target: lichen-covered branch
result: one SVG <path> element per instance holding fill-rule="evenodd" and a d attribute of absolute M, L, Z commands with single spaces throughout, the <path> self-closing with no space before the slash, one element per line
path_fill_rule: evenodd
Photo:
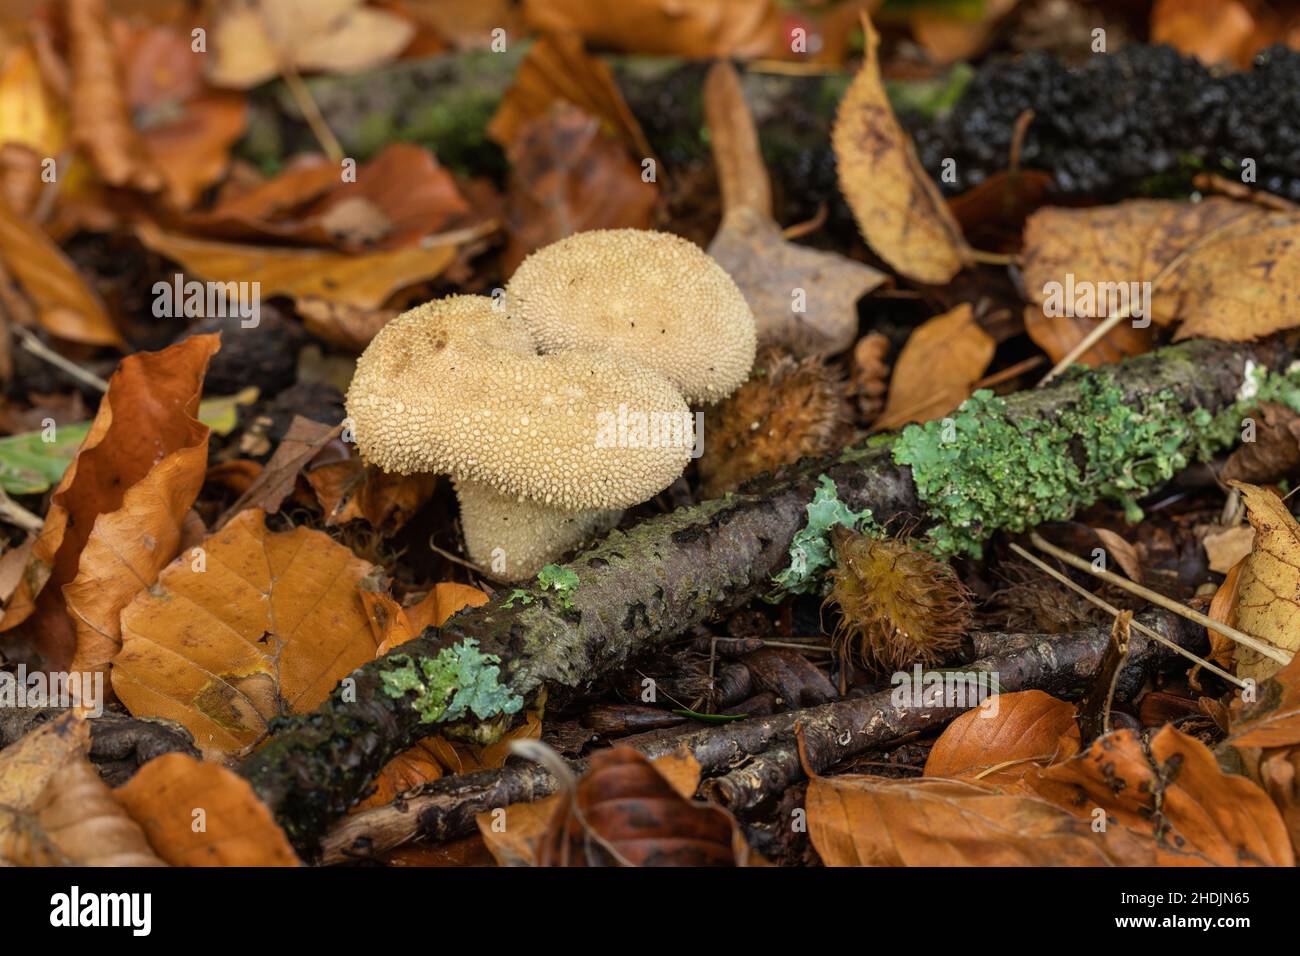
<path fill-rule="evenodd" d="M 579 583 L 561 595 L 533 587 L 529 603 L 503 595 L 402 646 L 403 659 L 435 658 L 447 647 L 476 640 L 482 667 L 500 667 L 479 685 L 478 699 L 490 699 L 499 680 L 504 700 L 532 705 L 569 699 L 696 626 L 771 591 L 774 576 L 788 565 L 791 542 L 805 524 L 807 507 L 826 478 L 851 512 L 869 511 L 882 525 L 903 514 L 928 523 L 935 545 L 968 550 L 1001 528 L 1019 530 L 1045 519 L 1063 517 L 1106 496 L 1138 499 L 1190 461 L 1227 447 L 1239 430 L 1240 400 L 1261 386 L 1260 373 L 1284 369 L 1296 356 L 1291 345 L 1275 339 L 1260 344 L 1193 341 L 1137 358 L 1104 371 L 1070 375 L 1051 387 L 1010 396 L 1002 403 L 978 402 L 944 422 L 758 477 L 735 494 L 684 508 L 612 534 L 565 565 Z M 423 720 L 419 692 L 402 690 L 382 676 L 411 666 L 389 656 L 363 666 L 314 713 L 276 721 L 270 742 L 245 761 L 242 770 L 298 845 L 311 849 L 325 828 L 362 796 L 383 763 L 432 732 L 481 741 L 495 739 L 512 721 L 506 705 Z M 1267 391 L 1289 399 L 1289 384 L 1275 377 L 1263 383 Z"/>

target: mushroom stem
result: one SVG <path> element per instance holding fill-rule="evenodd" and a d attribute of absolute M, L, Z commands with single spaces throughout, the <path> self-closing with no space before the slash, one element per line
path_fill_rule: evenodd
<path fill-rule="evenodd" d="M 460 506 L 462 527 L 467 551 L 472 561 L 488 570 L 501 581 L 516 582 L 532 578 L 543 567 L 615 526 L 622 514 L 621 510 L 563 511 L 529 499 L 521 499 L 501 494 L 485 482 L 455 481 Z"/>

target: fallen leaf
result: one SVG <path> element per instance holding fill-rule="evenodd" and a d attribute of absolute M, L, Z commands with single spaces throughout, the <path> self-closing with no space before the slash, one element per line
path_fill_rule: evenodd
<path fill-rule="evenodd" d="M 1092 332 L 1101 320 L 1071 315 L 1047 315 L 1040 306 L 1028 306 L 1024 311 L 1025 329 L 1031 340 L 1048 355 L 1053 364 L 1059 363 Z M 1121 322 L 1079 356 L 1074 362 L 1089 367 L 1118 363 L 1124 359 L 1151 351 L 1157 342 L 1154 327 L 1135 328 L 1132 323 Z"/>
<path fill-rule="evenodd" d="M 1261 783 L 1279 811 L 1286 825 L 1294 851 L 1300 852 L 1300 749 L 1292 747 L 1269 755 L 1262 760 L 1259 767 L 1259 775 Z"/>
<path fill-rule="evenodd" d="M 217 85 L 246 90 L 278 75 L 282 66 L 307 72 L 314 71 L 349 73 L 373 68 L 396 57 L 415 34 L 410 22 L 382 10 L 365 6 L 363 0 L 238 0 L 223 5 L 212 28 L 213 51 L 209 79 Z"/>
<path fill-rule="evenodd" d="M 1235 614 L 1240 584 L 1241 571 L 1245 563 L 1244 556 L 1225 573 L 1225 579 L 1216 591 L 1206 612 L 1211 619 L 1230 626 L 1235 626 Z M 1234 666 L 1236 642 L 1216 630 L 1207 628 L 1211 649 L 1209 660 L 1229 669 Z"/>
<path fill-rule="evenodd" d="M 616 49 L 646 55 L 671 55 L 695 59 L 732 57 L 741 59 L 771 54 L 778 49 L 788 50 L 777 5 L 769 0 L 692 0 L 687 4 L 674 0 L 621 0 L 616 17 L 606 7 L 584 0 L 524 0 L 524 15 L 527 25 L 539 33 L 578 33 L 593 47 Z"/>
<path fill-rule="evenodd" d="M 943 732 L 929 753 L 923 776 L 959 779 L 996 789 L 1014 786 L 1030 768 L 1059 762 L 1078 753 L 1080 737 L 1074 705 L 1057 699 L 1040 690 L 999 694 L 997 711 L 992 715 L 982 708 L 974 708 L 962 714 Z"/>
<path fill-rule="evenodd" d="M 361 308 L 344 303 L 328 301 L 305 295 L 296 302 L 296 309 L 310 333 L 330 343 L 357 354 L 361 353 L 382 327 L 399 314 L 397 309 L 377 309 Z"/>
<path fill-rule="evenodd" d="M 1026 228 L 1023 270 L 1025 292 L 1038 308 L 1063 309 L 1089 320 L 1104 317 L 1128 302 L 1149 307 L 1149 319 L 1162 326 L 1180 322 L 1175 338 L 1205 337 L 1245 341 L 1291 327 L 1296 323 L 1290 292 L 1300 284 L 1300 258 L 1292 251 L 1300 236 L 1300 215 L 1214 197 L 1200 203 L 1139 199 L 1109 206 L 1080 209 L 1047 208 L 1031 215 Z M 1150 302 L 1142 302 L 1143 283 L 1150 283 Z"/>
<path fill-rule="evenodd" d="M 506 198 L 509 241 L 502 255 L 504 274 L 509 275 L 530 252 L 572 234 L 591 229 L 650 228 L 658 193 L 656 184 L 642 180 L 641 168 L 629 157 L 621 143 L 601 132 L 600 122 L 569 103 L 555 103 L 547 115 L 525 122 L 508 152 L 511 168 Z"/>
<path fill-rule="evenodd" d="M 785 346 L 800 356 L 821 352 L 836 353 L 846 350 L 857 339 L 858 319 L 856 303 L 860 297 L 886 280 L 884 274 L 840 255 L 787 242 L 771 213 L 771 191 L 753 119 L 744 100 L 734 67 L 722 63 L 712 66 L 705 83 L 704 109 L 723 196 L 723 223 L 707 249 L 736 282 L 754 313 L 759 343 Z"/>
<path fill-rule="evenodd" d="M 1226 63 L 1247 69 L 1255 50 L 1253 41 L 1256 31 L 1256 23 L 1248 8 L 1237 0 L 1157 0 L 1151 14 L 1151 42 L 1170 45 L 1187 55 L 1194 56 L 1210 66 Z"/>
<path fill-rule="evenodd" d="M 34 818 L 11 855 L 20 866 L 48 866 L 133 867 L 166 865 L 152 850 L 141 828 L 127 813 L 89 761 L 83 758 L 66 764 L 49 782 L 30 812 Z M 0 851 L 0 856 L 11 856 Z"/>
<path fill-rule="evenodd" d="M 0 863 L 17 862 L 11 855 L 23 846 L 23 832 L 30 824 L 29 819 L 37 802 L 51 781 L 71 765 L 86 758 L 90 747 L 90 723 L 75 711 L 70 710 L 31 731 L 15 743 L 0 751 Z"/>
<path fill-rule="evenodd" d="M 402 475 L 387 473 L 374 466 L 365 466 L 355 454 L 344 461 L 330 463 L 309 469 L 304 476 L 312 488 L 325 514 L 325 526 L 338 526 L 357 520 L 365 520 L 374 528 L 390 534 L 398 530 L 431 498 L 437 483 L 437 476 L 425 473 Z"/>
<path fill-rule="evenodd" d="M 247 509 L 257 509 L 267 513 L 278 512 L 285 499 L 293 492 L 298 475 L 323 447 L 343 432 L 343 422 L 332 427 L 295 414 L 285 435 L 266 464 L 247 489 L 219 518 L 215 527 L 219 530 L 234 516 Z"/>
<path fill-rule="evenodd" d="M 124 359 L 110 381 L 109 389 L 85 438 L 54 492 L 25 577 L 0 620 L 0 631 L 29 636 L 53 669 L 66 669 L 75 657 L 93 665 L 107 661 L 105 646 L 115 643 L 116 611 L 131 595 L 150 584 L 157 570 L 175 554 L 183 520 L 199 490 L 206 461 L 207 427 L 193 419 L 208 360 L 218 347 L 217 336 L 195 336 L 160 352 L 134 354 Z"/>
<path fill-rule="evenodd" d="M 188 728 L 204 753 L 227 754 L 245 751 L 266 736 L 268 721 L 282 714 L 307 712 L 323 702 L 340 679 L 373 657 L 376 644 L 356 586 L 373 568 L 322 533 L 301 527 L 281 534 L 267 531 L 262 512 L 249 509 L 204 541 L 199 554 L 184 554 L 160 574 L 155 585 L 137 596 L 121 615 L 123 644 L 112 670 L 113 688 L 132 715 L 170 718 Z"/>
<path fill-rule="evenodd" d="M 948 64 L 971 59 L 985 49 L 994 37 L 999 21 L 1017 6 L 1019 0 L 988 0 L 981 4 L 974 15 L 966 8 L 959 6 L 956 13 L 947 13 L 945 8 L 923 9 L 911 16 L 910 23 L 915 39 L 925 50 L 931 60 L 938 64 Z"/>
<path fill-rule="evenodd" d="M 1250 523 L 1256 532 L 1253 550 L 1242 566 L 1234 612 L 1235 628 L 1293 654 L 1300 646 L 1300 527 L 1281 499 L 1271 491 L 1235 480 L 1230 485 L 1240 490 Z M 1282 666 L 1279 662 L 1248 647 L 1239 646 L 1234 650 L 1238 677 L 1260 680 L 1274 675 Z"/>
<path fill-rule="evenodd" d="M 117 52 L 110 35 L 110 20 L 105 0 L 67 0 L 64 6 L 69 45 L 71 128 L 73 142 L 87 154 L 104 180 L 114 186 L 127 186 L 147 192 L 156 191 L 163 183 L 162 176 L 150 161 L 133 123 Z"/>
<path fill-rule="evenodd" d="M 1202 543 L 1206 553 L 1210 570 L 1217 573 L 1226 574 L 1252 552 L 1256 532 L 1249 524 L 1215 530 L 1205 536 Z"/>
<path fill-rule="evenodd" d="M 139 136 L 145 157 L 165 182 L 167 200 L 176 209 L 187 209 L 197 201 L 203 191 L 222 177 L 228 168 L 230 148 L 242 137 L 248 120 L 244 96 L 238 93 L 209 89 L 201 80 L 203 57 L 194 55 L 191 36 L 172 26 L 152 23 L 130 32 L 120 43 L 126 97 L 137 118 Z"/>
<path fill-rule="evenodd" d="M 1198 741 L 1167 725 L 1146 745 L 1134 731 L 1119 731 L 1098 739 L 1087 751 L 1064 763 L 1025 775 L 1023 782 L 1040 797 L 1085 821 L 1097 821 L 1103 813 L 1108 831 L 1120 826 L 1156 840 L 1161 864 L 1294 866 L 1295 861 L 1284 823 L 1266 793 L 1248 779 L 1221 771 L 1211 751 Z"/>
<path fill-rule="evenodd" d="M 84 281 L 73 264 L 35 223 L 19 215 L 0 196 L 0 259 L 34 301 L 41 324 L 52 334 L 65 340 L 87 344 L 123 347 L 124 343 L 97 294 Z"/>
<path fill-rule="evenodd" d="M 1135 547 L 1122 537 L 1109 529 L 1097 527 L 1092 529 L 1104 546 L 1107 556 L 1115 562 L 1129 579 L 1140 584 L 1143 580 L 1141 560 Z"/>
<path fill-rule="evenodd" d="M 1281 403 L 1265 402 L 1253 411 L 1254 432 L 1252 441 L 1243 440 L 1230 454 L 1219 477 L 1224 481 L 1238 480 L 1254 483 L 1269 483 L 1288 478 L 1300 468 L 1300 415 Z"/>
<path fill-rule="evenodd" d="M 654 154 L 638 122 L 627 105 L 608 65 L 586 53 L 579 37 L 574 34 L 547 34 L 535 41 L 517 69 L 513 83 L 502 98 L 487 128 L 488 136 L 505 150 L 511 146 L 529 121 L 546 118 L 555 102 L 567 102 L 600 121 L 606 130 L 615 134 L 636 157 L 649 158 Z"/>
<path fill-rule="evenodd" d="M 964 781 L 932 778 L 896 780 L 856 775 L 812 777 L 805 799 L 809 836 L 823 863 L 828 866 L 1068 866 L 1153 865 L 1157 858 L 1153 842 L 1118 826 L 1097 834 L 1086 821 L 1041 800 L 1022 795 L 996 793 Z"/>
<path fill-rule="evenodd" d="M 148 762 L 127 782 L 112 793 L 144 831 L 157 855 L 173 866 L 299 866 L 299 862 L 286 837 L 248 782 L 225 767 L 197 760 L 186 754 L 169 752 Z"/>
<path fill-rule="evenodd" d="M 1293 662 L 1257 685 L 1253 702 L 1245 703 L 1239 695 L 1230 712 L 1230 734 L 1224 743 L 1239 748 L 1280 748 L 1300 745 L 1300 659 Z"/>
<path fill-rule="evenodd" d="M 67 137 L 67 114 L 60 100 L 42 78 L 37 58 L 29 44 L 11 46 L 0 54 L 0 142 L 28 145 L 39 157 L 55 157 L 64 149 Z"/>
<path fill-rule="evenodd" d="M 885 409 L 873 424 L 873 430 L 886 431 L 914 421 L 925 421 L 940 417 L 955 409 L 972 394 L 975 384 L 985 372 L 995 353 L 995 342 L 974 319 L 971 305 L 963 304 L 946 313 L 927 320 L 912 333 L 895 362 Z"/>
<path fill-rule="evenodd" d="M 136 234 L 147 248 L 181 264 L 187 272 L 211 281 L 260 283 L 261 296 L 286 295 L 294 298 L 307 297 L 369 309 L 379 309 L 393 291 L 435 277 L 455 261 L 459 242 L 466 234 L 446 238 L 430 237 L 428 243 L 387 251 L 359 254 L 300 249 L 285 249 L 214 242 L 165 232 L 154 225 L 143 221 L 136 226 Z"/>
<path fill-rule="evenodd" d="M 917 282 L 943 285 L 971 261 L 971 252 L 940 193 L 919 162 L 913 145 L 895 118 L 884 88 L 878 57 L 879 36 L 864 13 L 865 48 L 863 64 L 840 103 L 832 133 L 832 142 L 837 162 L 840 187 L 869 246 L 894 269 Z"/>

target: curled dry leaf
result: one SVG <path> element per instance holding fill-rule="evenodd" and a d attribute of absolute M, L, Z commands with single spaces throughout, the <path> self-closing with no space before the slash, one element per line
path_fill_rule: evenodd
<path fill-rule="evenodd" d="M 880 431 L 894 429 L 909 422 L 930 420 L 947 414 L 967 399 L 992 360 L 997 345 L 974 319 L 970 305 L 963 304 L 948 312 L 926 321 L 912 333 L 896 360 L 885 409 L 873 424 L 873 429 Z"/>
<path fill-rule="evenodd" d="M 1235 628 L 1292 653 L 1300 649 L 1300 527 L 1282 500 L 1270 490 L 1235 481 L 1230 484 L 1240 490 L 1250 523 L 1256 532 L 1252 550 L 1243 563 L 1237 590 L 1234 612 Z M 1242 645 L 1234 650 L 1238 677 L 1260 680 L 1275 675 L 1283 665 Z"/>
<path fill-rule="evenodd" d="M 1031 340 L 1046 353 L 1053 363 L 1058 363 L 1068 355 L 1093 331 L 1099 320 L 1072 315 L 1047 315 L 1040 306 L 1028 306 L 1024 311 L 1025 329 Z M 1076 358 L 1076 363 L 1091 367 L 1119 362 L 1125 358 L 1146 353 L 1156 346 L 1155 327 L 1135 328 L 1132 323 L 1122 322 Z"/>
<path fill-rule="evenodd" d="M 133 125 L 122 69 L 110 33 L 110 21 L 105 0 L 67 0 L 65 6 L 72 85 L 70 92 L 72 141 L 87 154 L 104 180 L 114 186 L 129 186 L 148 193 L 162 187 L 163 178 L 151 162 Z"/>
<path fill-rule="evenodd" d="M 137 596 L 121 615 L 123 645 L 112 670 L 113 688 L 132 715 L 170 718 L 187 727 L 204 753 L 233 754 L 253 746 L 266 734 L 268 721 L 279 715 L 309 711 L 324 701 L 339 680 L 373 657 L 376 643 L 356 586 L 373 568 L 322 533 L 303 528 L 277 534 L 267 531 L 261 511 L 251 510 L 240 513 L 222 530 L 208 537 L 196 553 L 186 554 L 162 571 L 155 586 Z"/>
<path fill-rule="evenodd" d="M 397 56 L 414 35 L 414 26 L 399 16 L 365 5 L 365 0 L 237 0 L 223 5 L 212 29 L 213 55 L 209 78 L 216 85 L 246 90 L 278 75 L 283 67 L 303 71 L 358 72 L 383 63 Z"/>
<path fill-rule="evenodd" d="M 1294 866 L 1295 860 L 1284 823 L 1266 793 L 1247 778 L 1222 772 L 1208 747 L 1168 725 L 1146 745 L 1133 731 L 1119 731 L 1100 738 L 1085 752 L 1067 762 L 1026 775 L 1023 782 L 1033 793 L 1085 821 L 1098 820 L 1098 809 L 1104 813 L 1108 829 L 1126 828 L 1155 842 L 1159 865 L 1261 865 Z"/>
<path fill-rule="evenodd" d="M 322 448 L 341 434 L 345 425 L 341 423 L 332 427 L 295 414 L 285 435 L 264 467 L 240 496 L 219 518 L 215 527 L 220 528 L 234 516 L 246 509 L 257 509 L 267 513 L 276 513 L 294 489 L 298 476 Z"/>
<path fill-rule="evenodd" d="M 1294 660 L 1289 665 L 1258 684 L 1253 702 L 1244 702 L 1239 696 L 1230 711 L 1230 734 L 1226 743 L 1239 748 L 1285 748 L 1300 746 L 1300 660 Z"/>
<path fill-rule="evenodd" d="M 1300 416 L 1286 405 L 1274 402 L 1265 402 L 1256 410 L 1254 423 L 1255 433 L 1253 441 L 1243 441 L 1229 456 L 1219 477 L 1224 481 L 1239 480 L 1254 483 L 1270 483 L 1292 476 L 1300 467 Z"/>
<path fill-rule="evenodd" d="M 38 321 L 54 336 L 70 341 L 93 345 L 123 346 L 123 341 L 100 298 L 81 276 L 72 263 L 38 225 L 17 213 L 0 195 L 0 261 L 22 286 L 36 306 Z"/>
<path fill-rule="evenodd" d="M 112 867 L 165 866 L 164 862 L 152 850 L 141 828 L 129 815 L 89 761 L 83 758 L 66 764 L 50 781 L 32 809 L 35 819 L 21 834 L 22 838 L 12 854 L 0 853 L 0 857 L 8 856 L 22 866 L 75 866 Z"/>
<path fill-rule="evenodd" d="M 127 782 L 112 793 L 143 829 L 153 849 L 164 861 L 175 866 L 296 866 L 300 863 L 282 830 L 246 780 L 218 764 L 201 762 L 186 754 L 169 753 L 148 762 Z M 195 826 L 201 812 L 204 827 Z"/>
<path fill-rule="evenodd" d="M 657 54 L 696 58 L 722 57 L 745 58 L 769 55 L 789 47 L 784 42 L 780 12 L 776 4 L 763 0 L 691 0 L 690 4 L 671 0 L 621 0 L 617 16 L 610 16 L 607 7 L 584 0 L 527 0 L 523 10 L 527 24 L 539 33 L 578 33 L 592 46 L 652 55 Z"/>
<path fill-rule="evenodd" d="M 731 274 L 754 313 L 759 343 L 786 346 L 798 356 L 844 351 L 855 341 L 858 327 L 857 299 L 886 280 L 881 272 L 840 255 L 787 242 L 771 215 L 771 190 L 755 127 L 733 66 L 721 62 L 711 68 L 705 85 L 704 108 L 725 205 L 723 220 L 707 251 Z"/>
<path fill-rule="evenodd" d="M 1068 759 L 1078 752 L 1080 738 L 1074 705 L 1036 690 L 997 695 L 997 712 L 991 714 L 982 708 L 973 708 L 955 719 L 933 745 L 924 768 L 924 776 L 961 779 L 999 790 L 1013 788 L 1028 770 Z"/>
<path fill-rule="evenodd" d="M 362 464 L 358 456 L 352 455 L 346 459 L 310 468 L 304 476 L 314 492 L 324 512 L 326 526 L 336 526 L 363 519 L 377 530 L 392 533 L 399 529 L 431 498 L 437 483 L 437 476 L 425 473 L 399 475 L 385 472 L 376 467 Z"/>
<path fill-rule="evenodd" d="M 509 238 L 503 257 L 503 272 L 508 276 L 530 252 L 574 233 L 592 229 L 649 228 L 658 194 L 656 184 L 642 180 L 641 166 L 630 157 L 621 142 L 602 132 L 600 121 L 567 102 L 558 102 L 544 115 L 525 122 L 507 152 L 511 165 L 506 201 Z"/>
<path fill-rule="evenodd" d="M 1028 796 L 997 793 L 964 781 L 940 779 L 896 780 L 867 776 L 812 777 L 806 797 L 809 836 L 826 866 L 1068 866 L 1153 865 L 1156 851 L 1151 841 L 1118 826 L 1096 833 L 1089 823 L 1064 810 Z"/>
<path fill-rule="evenodd" d="M 262 296 L 285 295 L 296 299 L 305 297 L 367 309 L 379 309 L 391 293 L 405 286 L 435 278 L 456 260 L 459 240 L 469 236 L 430 237 L 425 243 L 393 250 L 359 254 L 302 249 L 285 249 L 216 242 L 168 233 L 148 222 L 136 225 L 137 236 L 149 249 L 182 265 L 187 272 L 213 281 L 259 283 Z"/>
<path fill-rule="evenodd" d="M 97 668 L 111 658 L 117 643 L 117 613 L 132 596 L 152 582 L 160 568 L 175 555 L 183 522 L 201 487 L 205 467 L 208 429 L 194 418 L 208 360 L 218 347 L 218 336 L 195 336 L 158 353 L 137 353 L 124 359 L 110 381 L 109 389 L 77 454 L 52 494 L 43 529 L 33 549 L 30 564 L 0 623 L 0 631 L 31 640 L 52 668 L 66 668 L 76 655 L 84 667 Z"/>
<path fill-rule="evenodd" d="M 1120 535 L 1105 528 L 1092 528 L 1093 531 L 1101 541 L 1107 554 L 1130 580 L 1140 584 L 1143 580 L 1141 561 L 1137 549 Z"/>
<path fill-rule="evenodd" d="M 1027 225 L 1023 268 L 1026 293 L 1040 309 L 1054 299 L 1080 316 L 1100 319 L 1132 298 L 1133 283 L 1150 283 L 1150 319 L 1160 325 L 1181 323 L 1175 338 L 1206 337 L 1240 341 L 1255 338 L 1295 326 L 1294 291 L 1300 284 L 1300 256 L 1294 253 L 1300 238 L 1300 213 L 1265 210 L 1257 205 L 1215 198 L 1198 203 L 1158 200 L 1133 200 L 1112 206 L 1081 209 L 1047 208 L 1032 215 Z M 1115 345 L 1122 351 L 1129 347 L 1123 339 Z"/>
<path fill-rule="evenodd" d="M 85 718 L 70 710 L 31 731 L 18 741 L 0 751 L 0 863 L 17 863 L 14 854 L 25 846 L 24 833 L 31 825 L 30 818 L 38 801 L 52 780 L 68 767 L 87 758 L 90 746 L 90 725 Z"/>
<path fill-rule="evenodd" d="M 638 122 L 627 105 L 608 66 L 585 52 L 579 35 L 571 34 L 549 34 L 541 37 L 532 45 L 517 69 L 513 83 L 502 99 L 487 128 L 488 136 L 507 150 L 528 122 L 546 116 L 555 102 L 570 102 L 590 116 L 597 118 L 620 139 L 633 155 L 648 158 L 654 154 Z"/>
<path fill-rule="evenodd" d="M 879 36 L 864 14 L 865 45 L 863 66 L 849 87 L 839 107 L 832 135 L 840 186 L 868 245 L 892 267 L 914 281 L 932 284 L 944 284 L 971 261 L 971 253 L 949 209 L 920 164 L 913 145 L 895 118 L 883 85 L 878 56 Z"/>

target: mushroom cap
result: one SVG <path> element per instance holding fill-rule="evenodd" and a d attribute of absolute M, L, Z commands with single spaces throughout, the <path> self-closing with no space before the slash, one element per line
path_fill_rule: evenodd
<path fill-rule="evenodd" d="M 536 356 L 521 325 L 484 297 L 458 296 L 426 303 L 387 322 L 360 357 L 347 396 L 347 409 L 362 458 L 394 473 L 433 472 L 487 484 L 503 495 L 528 498 L 566 510 L 623 508 L 646 500 L 678 478 L 690 456 L 692 441 L 669 427 L 690 419 L 689 409 L 673 385 L 658 373 L 606 352 Z"/>
<path fill-rule="evenodd" d="M 541 353 L 610 349 L 662 373 L 678 387 L 688 402 L 712 403 L 726 397 L 746 380 L 755 357 L 756 321 L 742 293 L 725 270 L 698 246 L 673 234 L 635 229 L 583 231 L 541 248 L 524 260 L 506 286 L 506 302 L 509 313 L 524 322 Z"/>
<path fill-rule="evenodd" d="M 563 511 L 535 502 L 499 494 L 490 486 L 479 482 L 459 481 L 456 486 L 465 543 L 470 559 L 503 580 L 515 583 L 535 576 L 543 567 L 615 525 L 622 514 L 622 510 Z"/>

